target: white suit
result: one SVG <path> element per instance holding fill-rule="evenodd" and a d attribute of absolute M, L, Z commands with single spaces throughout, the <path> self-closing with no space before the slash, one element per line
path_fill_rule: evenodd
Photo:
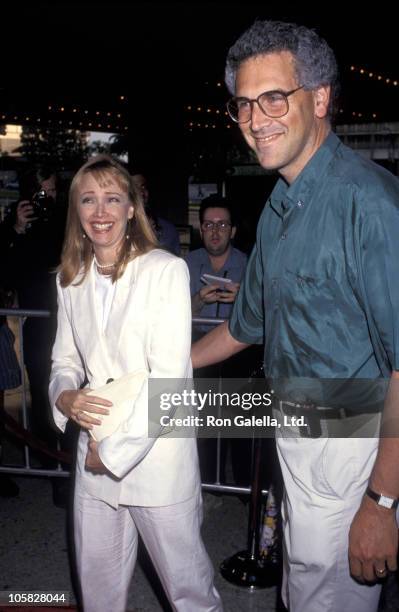
<path fill-rule="evenodd" d="M 127 590 L 136 557 L 137 527 L 141 534 L 175 610 L 187 612 L 222 610 L 220 600 L 212 585 L 213 573 L 199 534 L 200 485 L 195 438 L 148 438 L 147 394 L 146 385 L 135 402 L 126 424 L 99 444 L 99 456 L 113 476 L 94 474 L 84 469 L 89 434 L 81 430 L 78 449 L 75 500 L 75 531 L 78 567 L 80 572 L 85 611 L 123 610 L 126 604 Z M 89 388 L 94 389 L 133 370 L 145 368 L 151 378 L 168 378 L 185 379 L 190 377 L 191 302 L 187 267 L 183 260 L 157 249 L 132 260 L 118 281 L 105 330 L 101 331 L 95 297 L 95 276 L 93 265 L 82 284 L 61 288 L 58 282 L 58 329 L 52 357 L 53 361 L 49 391 L 55 423 L 63 430 L 67 419 L 54 405 L 62 390 L 79 389 L 87 376 Z M 115 544 L 115 528 L 120 536 L 120 550 L 116 551 L 116 562 L 112 559 L 106 542 L 102 544 L 107 551 L 102 559 L 96 543 L 112 531 Z M 150 540 L 159 522 L 161 526 L 154 547 Z M 120 591 L 118 602 L 114 598 L 116 576 Z M 92 519 L 86 524 L 84 515 L 92 512 Z M 194 533 L 182 535 L 188 524 Z M 170 521 L 162 526 L 163 516 L 169 514 Z M 169 538 L 163 549 L 162 533 Z M 183 595 L 176 586 L 177 581 L 185 591 Z M 150 525 L 147 519 L 150 514 L 155 520 Z M 149 515 L 140 517 L 147 508 Z M 121 572 L 126 574 L 120 585 Z M 186 549 L 190 558 L 185 560 Z M 113 521 L 119 521 L 116 529 Z"/>

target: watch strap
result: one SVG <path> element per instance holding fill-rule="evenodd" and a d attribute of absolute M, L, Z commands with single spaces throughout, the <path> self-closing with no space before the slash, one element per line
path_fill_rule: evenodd
<path fill-rule="evenodd" d="M 365 493 L 379 505 L 386 508 L 390 509 L 394 509 L 398 507 L 399 503 L 399 499 L 392 498 L 381 494 L 379 494 L 374 491 L 368 486 Z"/>

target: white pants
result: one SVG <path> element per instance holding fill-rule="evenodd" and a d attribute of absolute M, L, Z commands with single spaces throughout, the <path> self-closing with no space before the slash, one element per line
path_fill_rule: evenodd
<path fill-rule="evenodd" d="M 348 555 L 348 535 L 351 522 L 360 505 L 376 455 L 378 440 L 371 438 L 324 438 L 314 439 L 277 437 L 277 446 L 285 487 L 285 494 L 283 502 L 284 553 L 283 600 L 290 612 L 373 612 L 377 610 L 380 591 L 380 585 L 369 586 L 359 584 L 350 577 Z"/>
<path fill-rule="evenodd" d="M 92 497 L 77 485 L 75 493 L 74 521 L 76 557 L 83 599 L 84 612 L 124 612 L 127 604 L 128 591 L 137 556 L 138 534 L 139 532 L 157 572 L 173 609 L 179 612 L 222 612 L 221 600 L 213 584 L 214 572 L 200 535 L 200 527 L 202 512 L 200 495 L 174 505 L 159 507 L 120 506 L 117 511 L 102 501 Z"/>

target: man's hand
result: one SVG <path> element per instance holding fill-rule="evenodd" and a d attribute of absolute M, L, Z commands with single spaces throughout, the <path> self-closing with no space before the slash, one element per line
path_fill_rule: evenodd
<path fill-rule="evenodd" d="M 98 452 L 98 443 L 92 440 L 88 443 L 88 452 L 86 457 L 85 468 L 86 470 L 91 471 L 97 474 L 104 474 L 108 472 L 107 468 L 105 467 L 100 458 Z"/>
<path fill-rule="evenodd" d="M 211 304 L 217 302 L 228 303 L 232 303 L 235 301 L 240 285 L 241 284 L 233 282 L 228 284 L 228 290 L 224 290 L 217 284 L 203 286 L 200 291 L 192 297 L 192 311 L 193 315 L 198 315 L 205 304 Z"/>
<path fill-rule="evenodd" d="M 33 216 L 33 206 L 29 200 L 24 200 L 18 203 L 17 210 L 17 218 L 16 223 L 14 226 L 15 231 L 20 234 L 25 232 L 30 222 L 32 222 L 38 218 Z"/>
<path fill-rule="evenodd" d="M 199 298 L 203 304 L 210 304 L 216 302 L 218 299 L 218 285 L 207 285 L 203 287 L 202 287 L 200 291 L 199 292 Z"/>
<path fill-rule="evenodd" d="M 205 304 L 210 304 L 216 302 L 218 299 L 218 285 L 206 285 L 199 290 L 196 294 L 192 296 L 192 315 L 198 315 Z"/>
<path fill-rule="evenodd" d="M 353 577 L 361 582 L 373 582 L 386 576 L 388 571 L 395 571 L 397 567 L 398 535 L 398 528 L 395 514 L 395 510 L 380 507 L 372 500 L 365 496 L 362 501 L 361 505 L 352 522 L 349 535 L 349 551 L 350 571 Z"/>
<path fill-rule="evenodd" d="M 233 283 L 229 283 L 226 287 L 228 286 L 228 290 L 223 291 L 219 291 L 217 294 L 217 299 L 219 302 L 228 303 L 233 303 L 235 300 L 240 287 L 240 283 L 239 283 L 231 282 Z"/>

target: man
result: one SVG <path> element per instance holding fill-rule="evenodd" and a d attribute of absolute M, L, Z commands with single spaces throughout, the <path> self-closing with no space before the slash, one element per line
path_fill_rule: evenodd
<path fill-rule="evenodd" d="M 179 234 L 176 228 L 172 223 L 165 219 L 156 215 L 151 206 L 150 199 L 150 195 L 147 178 L 138 168 L 132 171 L 132 177 L 142 196 L 147 215 L 149 218 L 159 241 L 161 247 L 178 256 L 180 256 L 180 243 Z"/>
<path fill-rule="evenodd" d="M 212 317 L 227 319 L 236 298 L 247 260 L 247 256 L 231 245 L 236 233 L 236 227 L 232 203 L 226 198 L 213 194 L 203 199 L 199 208 L 200 231 L 203 247 L 190 252 L 185 258 L 190 274 L 190 286 L 193 316 Z M 220 451 L 220 474 L 216 475 L 217 457 L 217 438 L 198 438 L 198 449 L 202 482 L 212 483 L 218 480 L 224 481 L 227 447 L 223 439 Z M 246 372 L 242 367 L 242 359 L 232 358 L 217 366 L 197 370 L 196 377 L 211 378 L 245 376 Z M 249 478 L 247 474 L 250 459 L 244 462 L 247 469 L 243 469 L 243 452 L 248 456 L 247 441 L 231 440 L 234 478 L 237 484 L 248 484 Z M 193 340 L 198 339 L 215 326 L 195 324 L 193 328 Z M 224 287 L 211 281 L 207 285 L 202 280 L 204 274 L 231 280 Z M 216 506 L 219 500 L 214 500 Z M 212 505 L 210 501 L 208 507 Z"/>
<path fill-rule="evenodd" d="M 265 375 L 272 380 L 315 381 L 325 386 L 332 379 L 372 382 L 387 376 L 395 383 L 399 377 L 398 344 L 399 276 L 399 182 L 391 174 L 347 149 L 331 131 L 330 118 L 337 75 L 336 61 L 330 48 L 314 31 L 291 24 L 258 20 L 229 50 L 225 78 L 232 96 L 227 108 L 264 169 L 278 171 L 280 176 L 259 221 L 257 240 L 229 322 L 217 328 L 193 346 L 194 368 L 226 358 L 252 343 L 265 343 Z M 399 493 L 399 444 L 395 437 L 370 438 L 330 436 L 345 431 L 342 421 L 347 411 L 350 423 L 361 417 L 365 408 L 360 400 L 349 410 L 332 409 L 323 403 L 311 408 L 308 401 L 296 408 L 289 395 L 275 405 L 282 413 L 315 415 L 328 435 L 320 438 L 315 428 L 311 437 L 290 437 L 278 429 L 277 445 L 286 491 L 284 503 L 285 559 L 283 597 L 291 612 L 371 612 L 377 609 L 380 585 L 369 586 L 395 569 L 398 537 L 395 510 Z"/>
<path fill-rule="evenodd" d="M 228 200 L 217 195 L 212 195 L 202 200 L 199 211 L 200 231 L 203 247 L 191 252 L 185 257 L 190 273 L 190 279 L 193 316 L 228 318 L 239 288 L 239 284 L 246 266 L 247 258 L 245 254 L 233 247 L 231 242 L 236 234 L 236 225 L 233 217 L 232 206 Z M 207 285 L 201 280 L 204 274 L 227 278 L 231 280 L 226 286 L 226 290 L 211 281 Z M 210 330 L 209 326 L 200 326 L 196 329 L 205 332 Z"/>

